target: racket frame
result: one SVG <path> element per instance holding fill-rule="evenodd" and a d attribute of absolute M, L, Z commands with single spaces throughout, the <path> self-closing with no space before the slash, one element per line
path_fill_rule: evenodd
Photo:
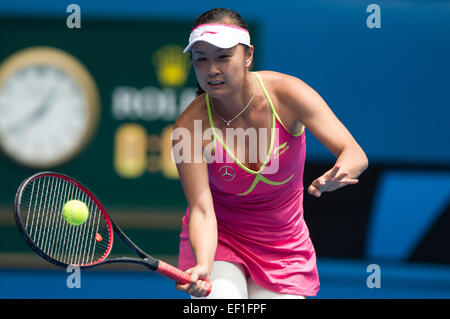
<path fill-rule="evenodd" d="M 65 268 L 70 265 L 77 266 L 81 268 L 90 268 L 104 264 L 119 263 L 131 263 L 143 265 L 153 271 L 158 271 L 159 260 L 149 255 L 136 245 L 120 228 L 107 213 L 104 207 L 98 199 L 90 190 L 80 183 L 66 175 L 53 172 L 47 171 L 37 173 L 25 179 L 20 185 L 15 197 L 14 206 L 14 217 L 19 230 L 22 236 L 30 247 L 41 257 L 54 265 Z M 23 221 L 20 213 L 21 197 L 22 193 L 26 186 L 34 180 L 42 177 L 53 177 L 60 178 L 72 184 L 82 190 L 96 205 L 105 219 L 110 233 L 110 239 L 106 251 L 101 258 L 96 261 L 89 264 L 85 264 L 81 265 L 64 263 L 51 257 L 41 250 L 33 241 L 24 227 Z M 112 249 L 114 240 L 114 235 L 118 235 L 127 246 L 130 249 L 140 258 L 123 257 L 107 259 Z"/>
<path fill-rule="evenodd" d="M 14 217 L 20 233 L 32 250 L 45 260 L 57 266 L 65 268 L 70 265 L 78 266 L 81 268 L 89 268 L 105 264 L 120 263 L 130 263 L 143 265 L 149 269 L 175 281 L 175 282 L 185 284 L 190 283 L 190 275 L 183 271 L 161 260 L 155 258 L 145 252 L 134 243 L 120 228 L 107 213 L 104 207 L 95 195 L 86 187 L 72 178 L 66 175 L 49 171 L 37 173 L 25 179 L 19 187 L 15 197 L 14 206 Z M 101 258 L 94 262 L 82 265 L 64 263 L 51 257 L 41 250 L 32 240 L 24 227 L 20 212 L 21 196 L 25 188 L 30 182 L 40 177 L 53 177 L 60 178 L 74 185 L 83 191 L 96 204 L 107 223 L 110 239 L 107 249 Z M 107 259 L 112 249 L 114 238 L 114 234 L 118 235 L 127 246 L 140 258 L 123 257 Z M 211 293 L 212 285 L 208 281 L 208 290 L 207 294 Z"/>

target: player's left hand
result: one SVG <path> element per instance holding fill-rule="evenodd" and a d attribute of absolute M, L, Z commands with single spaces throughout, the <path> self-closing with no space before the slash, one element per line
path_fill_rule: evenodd
<path fill-rule="evenodd" d="M 308 193 L 319 198 L 324 191 L 330 192 L 343 187 L 350 184 L 354 184 L 358 183 L 358 179 L 347 178 L 348 172 L 342 170 L 340 165 L 335 165 L 334 167 L 312 182 L 308 189 Z"/>

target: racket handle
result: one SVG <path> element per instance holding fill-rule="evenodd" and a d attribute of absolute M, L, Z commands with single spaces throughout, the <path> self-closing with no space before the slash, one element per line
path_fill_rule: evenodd
<path fill-rule="evenodd" d="M 190 275 L 183 271 L 175 267 L 160 260 L 156 272 L 173 280 L 178 283 L 185 284 L 190 283 Z M 207 294 L 208 296 L 211 291 L 212 287 L 211 283 L 207 282 L 207 286 L 208 290 Z"/>

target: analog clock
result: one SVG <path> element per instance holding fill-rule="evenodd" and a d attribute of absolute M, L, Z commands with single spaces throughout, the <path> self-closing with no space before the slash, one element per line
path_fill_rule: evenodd
<path fill-rule="evenodd" d="M 7 58 L 0 66 L 0 149 L 6 156 L 22 165 L 34 168 L 45 168 L 63 164 L 78 154 L 89 142 L 98 124 L 100 109 L 98 89 L 88 70 L 75 58 L 64 51 L 49 47 L 32 47 L 20 51 Z"/>

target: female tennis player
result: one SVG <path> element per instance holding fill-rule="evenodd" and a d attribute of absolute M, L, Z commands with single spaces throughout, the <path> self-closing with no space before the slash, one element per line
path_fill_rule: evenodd
<path fill-rule="evenodd" d="M 190 52 L 199 87 L 198 96 L 177 119 L 173 130 L 182 129 L 191 135 L 173 137 L 173 147 L 186 138 L 190 149 L 183 149 L 183 155 L 198 156 L 201 160 L 181 161 L 177 167 L 188 204 L 180 236 L 179 267 L 191 274 L 191 284 L 176 284 L 177 289 L 184 290 L 194 298 L 303 298 L 316 295 L 320 287 L 316 261 L 316 255 L 303 214 L 303 172 L 305 160 L 305 129 L 307 129 L 335 155 L 337 160 L 333 167 L 313 181 L 306 189 L 310 195 L 320 197 L 323 192 L 329 192 L 358 182 L 358 176 L 369 166 L 365 153 L 319 95 L 312 88 L 296 77 L 271 71 L 251 71 L 254 48 L 246 25 L 238 13 L 228 9 L 218 8 L 204 13 L 196 19 L 185 52 Z M 259 132 L 258 139 L 268 143 L 251 143 L 249 139 L 237 144 L 225 134 L 226 129 L 247 130 L 253 128 Z M 194 140 L 195 123 L 201 124 L 203 132 L 212 131 L 212 139 Z M 211 281 L 212 292 L 206 297 L 205 281 Z M 252 152 L 266 155 L 250 161 Z M 212 146 L 212 160 L 206 157 Z M 236 155 L 240 152 L 246 155 L 239 160 Z"/>

